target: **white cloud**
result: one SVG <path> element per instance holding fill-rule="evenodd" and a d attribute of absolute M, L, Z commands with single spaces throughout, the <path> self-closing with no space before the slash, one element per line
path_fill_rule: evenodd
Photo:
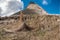
<path fill-rule="evenodd" d="M 49 3 L 45 0 L 43 0 L 42 4 L 45 5 L 47 5 Z"/>
<path fill-rule="evenodd" d="M 0 3 L 0 16 L 4 17 L 5 16 L 9 16 L 19 11 L 23 10 L 23 6 L 24 6 L 22 1 L 20 0 L 1 0 Z"/>

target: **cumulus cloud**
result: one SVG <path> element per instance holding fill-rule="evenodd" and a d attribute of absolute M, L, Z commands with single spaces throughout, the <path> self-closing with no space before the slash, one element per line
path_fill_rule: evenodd
<path fill-rule="evenodd" d="M 24 6 L 22 1 L 20 0 L 1 0 L 0 3 L 0 16 L 4 17 L 5 16 L 9 16 L 19 11 L 23 10 L 23 6 Z"/>
<path fill-rule="evenodd" d="M 43 0 L 42 4 L 47 5 L 49 3 L 45 0 Z"/>

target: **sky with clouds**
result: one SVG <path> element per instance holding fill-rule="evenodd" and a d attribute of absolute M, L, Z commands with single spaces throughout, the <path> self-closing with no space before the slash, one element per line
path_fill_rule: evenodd
<path fill-rule="evenodd" d="M 42 4 L 47 5 L 49 3 L 45 0 L 43 0 Z"/>
<path fill-rule="evenodd" d="M 23 2 L 20 0 L 0 0 L 0 16 L 4 17 L 5 16 L 9 16 L 19 11 L 23 10 Z"/>
<path fill-rule="evenodd" d="M 4 17 L 5 16 L 9 16 L 24 9 L 26 9 L 26 8 L 29 4 L 31 1 L 35 3 L 41 7 L 47 12 L 50 14 L 60 14 L 60 0 L 0 0 L 0 16 Z"/>

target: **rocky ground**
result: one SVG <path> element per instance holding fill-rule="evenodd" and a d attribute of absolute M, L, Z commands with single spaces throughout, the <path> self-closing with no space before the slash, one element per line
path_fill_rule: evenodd
<path fill-rule="evenodd" d="M 60 40 L 60 16 L 58 15 L 47 15 L 47 14 L 41 7 L 36 4 L 30 4 L 27 8 L 27 9 L 22 12 L 24 13 L 22 19 L 24 20 L 20 20 L 21 17 L 18 16 L 20 16 L 20 12 L 18 12 L 18 13 L 13 15 L 9 17 L 0 17 L 0 40 Z M 33 6 L 33 7 L 32 8 L 32 6 Z"/>
<path fill-rule="evenodd" d="M 0 19 L 0 40 L 60 40 L 60 16 L 54 15 L 43 15 L 31 14 L 28 15 L 27 13 L 26 15 L 24 14 L 23 20 L 24 24 L 23 27 L 24 28 L 18 27 L 22 25 L 20 25 L 21 23 L 19 21 L 19 16 L 15 18 L 13 17 L 14 18 L 10 18 L 12 17 L 4 19 Z M 8 32 L 4 29 L 10 29 L 12 31 L 16 29 L 17 27 L 18 29 L 18 31 L 12 32 Z"/>

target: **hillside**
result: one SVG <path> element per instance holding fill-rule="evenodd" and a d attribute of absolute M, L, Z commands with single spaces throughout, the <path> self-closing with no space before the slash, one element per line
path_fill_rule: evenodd
<path fill-rule="evenodd" d="M 60 25 L 59 25 L 60 24 L 60 16 L 56 16 L 56 15 L 38 15 L 38 14 L 31 14 L 31 15 L 25 14 L 23 18 L 25 23 L 24 23 L 25 25 L 23 25 L 23 28 L 20 27 L 17 27 L 20 26 L 19 20 L 18 20 L 19 18 L 18 19 L 13 18 L 13 19 L 8 19 L 8 18 L 3 20 L 0 20 L 0 40 L 60 40 L 60 37 L 59 34 L 60 34 L 60 30 L 59 30 L 60 29 Z M 10 31 L 12 31 L 12 32 L 9 32 L 5 30 L 6 28 L 9 29 Z M 15 31 L 15 29 L 17 29 L 17 31 Z M 18 30 L 17 28 L 19 28 Z M 15 32 L 13 32 L 14 30 Z M 19 16 L 18 16 L 19 17 Z M 18 25 L 18 26 L 17 25 Z M 27 27 L 26 27 L 27 26 Z"/>
<path fill-rule="evenodd" d="M 38 9 L 41 7 L 38 8 L 38 6 L 37 9 L 33 8 L 37 6 L 34 4 L 31 4 L 28 8 L 27 6 L 27 9 L 22 11 L 23 15 L 21 18 L 21 12 L 17 12 L 19 13 L 13 15 L 9 17 L 0 17 L 0 40 L 60 40 L 60 16 L 58 15 L 46 15 L 47 13 L 45 11 L 43 12 L 40 11 L 42 9 Z M 33 5 L 32 9 L 28 9 L 31 8 L 31 5 Z M 39 10 L 39 12 L 37 12 L 38 10 Z M 41 12 L 41 13 L 40 14 L 40 12 Z M 42 14 L 43 14 L 43 15 L 42 16 Z"/>

